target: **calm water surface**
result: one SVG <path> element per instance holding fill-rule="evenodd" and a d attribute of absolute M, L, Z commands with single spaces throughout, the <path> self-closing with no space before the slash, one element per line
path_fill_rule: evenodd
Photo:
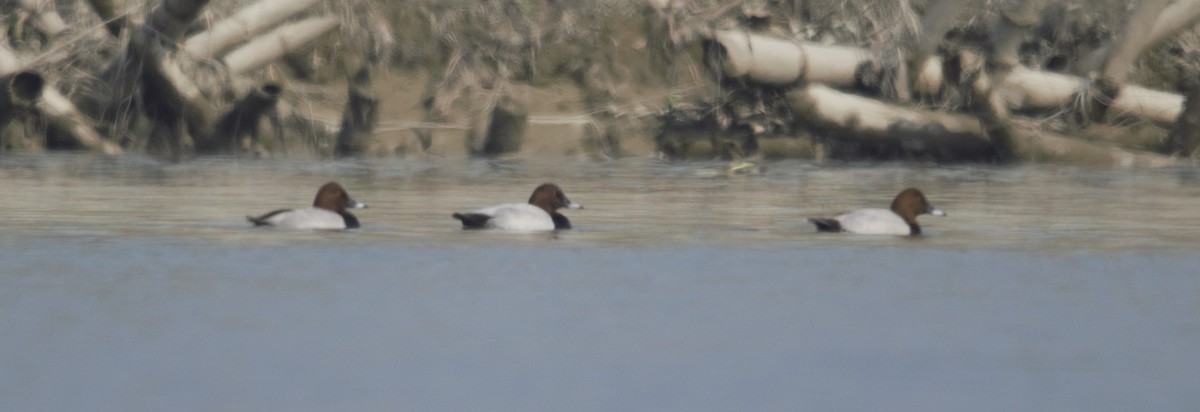
<path fill-rule="evenodd" d="M 1151 170 L 1037 166 L 1011 167 L 825 164 L 770 161 L 761 175 L 726 177 L 717 172 L 724 164 L 629 159 L 611 162 L 447 159 L 350 161 L 207 159 L 171 165 L 135 156 L 0 155 L 0 410 L 11 411 L 447 411 L 613 410 L 686 411 L 902 410 L 907 411 L 1128 410 L 1183 411 L 1200 407 L 1200 169 L 1192 167 Z M 527 198 L 534 185 L 553 180 L 586 209 L 566 212 L 578 229 L 552 234 L 462 232 L 449 213 Z M 805 219 L 861 207 L 885 207 L 900 188 L 918 186 L 949 217 L 921 217 L 927 235 L 918 239 L 817 234 Z M 346 232 L 301 232 L 250 228 L 243 216 L 310 203 L 318 185 L 335 179 L 371 208 L 357 212 L 365 228 Z"/>

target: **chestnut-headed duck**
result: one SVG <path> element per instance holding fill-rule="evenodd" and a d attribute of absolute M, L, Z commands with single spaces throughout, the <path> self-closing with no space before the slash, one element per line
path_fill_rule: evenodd
<path fill-rule="evenodd" d="M 558 185 L 547 183 L 539 186 L 534 190 L 527 203 L 508 203 L 479 209 L 469 213 L 453 213 L 453 217 L 461 221 L 464 229 L 486 229 L 490 228 L 521 231 L 545 231 L 571 228 L 571 224 L 567 217 L 558 212 L 559 208 L 581 209 L 582 205 L 570 201 Z"/>
<path fill-rule="evenodd" d="M 367 208 L 365 204 L 353 200 L 341 185 L 335 182 L 330 182 L 320 187 L 311 208 L 285 209 L 275 210 L 258 217 L 247 216 L 248 220 L 256 226 L 270 226 L 297 229 L 330 229 L 334 230 L 361 227 L 358 219 L 345 209 L 352 208 Z"/>
<path fill-rule="evenodd" d="M 900 192 L 892 202 L 890 210 L 879 208 L 857 210 L 831 218 L 814 218 L 808 219 L 822 232 L 844 232 L 860 234 L 897 235 L 921 235 L 921 229 L 916 220 L 917 216 L 923 214 L 929 214 L 935 216 L 945 216 L 944 212 L 936 208 L 928 202 L 922 192 L 915 188 L 909 188 Z"/>

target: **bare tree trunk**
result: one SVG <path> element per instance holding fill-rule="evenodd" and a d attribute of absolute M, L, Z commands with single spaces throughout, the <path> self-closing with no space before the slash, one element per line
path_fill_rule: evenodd
<path fill-rule="evenodd" d="M 163 42 L 175 43 L 181 40 L 189 25 L 200 13 L 210 0 L 164 0 L 154 10 L 143 27 L 149 30 L 156 35 L 161 37 Z"/>
<path fill-rule="evenodd" d="M 991 64 L 983 65 L 986 69 L 976 74 L 977 78 L 968 81 L 969 95 L 974 96 L 970 101 L 971 109 L 979 119 L 993 143 L 997 160 L 1008 161 L 1016 158 L 1016 147 L 1015 140 L 1020 133 L 1011 120 L 1008 106 L 1004 103 L 1003 90 L 1000 86 L 1015 68 L 1019 67 L 1019 49 L 1026 31 L 1038 21 L 1038 15 L 1043 5 L 1042 0 L 1025 0 L 1003 12 L 1002 17 L 991 34 L 992 50 L 988 57 Z"/>
<path fill-rule="evenodd" d="M 1192 80 L 1190 84 L 1184 109 L 1173 126 L 1164 145 L 1166 152 L 1180 155 L 1196 159 L 1200 154 L 1200 81 Z"/>
<path fill-rule="evenodd" d="M 126 16 L 121 13 L 125 6 L 122 0 L 87 0 L 88 3 L 104 23 L 107 30 L 113 37 L 117 36 L 130 25 L 129 20 Z"/>
<path fill-rule="evenodd" d="M 354 156 L 364 154 L 369 147 L 374 130 L 378 122 L 378 114 L 379 99 L 371 90 L 371 70 L 369 65 L 364 65 L 359 70 L 350 80 L 348 87 L 348 99 L 343 115 L 343 120 L 334 151 L 335 156 Z"/>
<path fill-rule="evenodd" d="M 118 104 L 135 101 L 135 97 L 140 98 L 143 112 L 153 123 L 149 147 L 165 149 L 169 158 L 178 159 L 184 154 L 186 136 L 190 133 L 193 142 L 202 142 L 210 138 L 213 128 L 213 109 L 198 89 L 169 56 L 168 45 L 179 41 L 190 23 L 207 4 L 208 0 L 164 0 L 150 15 L 146 23 L 131 38 L 125 55 L 117 68 L 111 72 L 118 76 L 110 82 L 120 85 L 115 94 Z M 124 115 L 117 120 L 117 124 L 127 124 L 135 112 L 117 110 Z"/>
<path fill-rule="evenodd" d="M 1162 10 L 1155 22 L 1148 39 L 1147 48 L 1152 47 L 1195 25 L 1200 16 L 1200 0 L 1176 0 Z"/>
<path fill-rule="evenodd" d="M 1195 25 L 1200 16 L 1200 0 L 1176 0 L 1161 10 L 1147 34 L 1141 47 L 1143 50 L 1151 48 L 1171 38 L 1177 34 Z M 1113 52 L 1114 44 L 1109 43 L 1093 51 L 1076 63 L 1073 72 L 1079 75 L 1085 75 L 1100 68 Z M 1135 27 L 1140 32 L 1146 32 L 1145 27 Z M 1140 18 L 1145 16 L 1134 16 Z"/>
<path fill-rule="evenodd" d="M 469 125 L 466 142 L 468 153 L 474 156 L 494 157 L 518 151 L 522 144 L 528 117 L 527 109 L 524 103 L 510 95 L 509 86 L 505 84 L 495 85 L 484 93 L 482 98 L 472 98 Z"/>
<path fill-rule="evenodd" d="M 1137 9 L 1125 27 L 1115 49 L 1107 57 L 1101 71 L 1101 77 L 1118 84 L 1124 82 L 1135 61 L 1150 42 L 1149 32 L 1145 27 L 1151 27 L 1161 12 L 1168 5 L 1168 0 L 1141 0 Z"/>
<path fill-rule="evenodd" d="M 526 106 L 519 100 L 510 95 L 506 94 L 500 97 L 488 115 L 487 126 L 482 149 L 476 154 L 482 156 L 493 157 L 505 154 L 518 152 L 524 140 L 524 135 L 528 120 L 528 114 Z"/>
<path fill-rule="evenodd" d="M 259 125 L 266 114 L 274 110 L 283 90 L 283 85 L 273 82 L 269 82 L 253 89 L 242 99 L 237 102 L 230 111 L 223 115 L 217 125 L 214 137 L 206 142 L 197 142 L 196 149 L 197 153 L 233 153 L 242 149 L 242 142 L 247 136 L 257 142 L 259 133 Z"/>

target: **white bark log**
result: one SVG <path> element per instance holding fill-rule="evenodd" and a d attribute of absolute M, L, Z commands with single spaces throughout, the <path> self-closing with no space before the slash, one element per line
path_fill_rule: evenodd
<path fill-rule="evenodd" d="M 789 97 L 794 101 L 799 97 L 815 103 L 808 108 L 814 111 L 810 113 L 796 113 L 806 115 L 814 115 L 829 125 L 876 133 L 887 133 L 895 124 L 902 123 L 925 124 L 936 123 L 948 133 L 965 133 L 975 135 L 982 139 L 983 132 L 978 120 L 971 116 L 918 110 L 892 105 L 866 97 L 840 92 L 824 85 L 812 84 L 802 89 L 789 93 Z"/>
<path fill-rule="evenodd" d="M 1179 159 L 1175 157 L 1140 151 L 1122 149 L 1118 147 L 1102 145 L 1063 136 L 1026 130 L 1014 139 L 1016 154 L 1020 159 L 1027 161 L 1055 161 L 1073 164 L 1090 164 L 1104 166 L 1137 167 L 1164 167 L 1179 164 Z"/>
<path fill-rule="evenodd" d="M 49 36 L 52 37 L 65 30 L 67 26 L 63 19 L 56 11 L 52 0 L 20 0 L 21 7 L 30 12 L 36 19 L 36 27 Z"/>
<path fill-rule="evenodd" d="M 1200 0 L 1177 0 L 1166 7 L 1158 17 L 1151 31 L 1149 44 L 1153 46 L 1182 31 L 1195 25 L 1200 16 Z"/>
<path fill-rule="evenodd" d="M 1200 18 L 1200 0 L 1177 0 L 1169 5 L 1160 13 L 1151 29 L 1145 48 L 1153 47 L 1181 32 L 1195 25 Z M 1084 74 L 1097 70 L 1113 49 L 1113 44 L 1109 43 L 1089 53 L 1076 64 L 1073 71 L 1079 74 Z"/>
<path fill-rule="evenodd" d="M 851 86 L 855 84 L 855 73 L 858 66 L 874 58 L 870 53 L 862 49 L 838 46 L 829 46 L 812 43 L 797 43 L 741 31 L 718 31 L 713 34 L 713 40 L 723 47 L 726 54 L 720 65 L 724 76 L 732 78 L 743 78 L 755 83 L 779 86 L 793 84 L 800 80 L 829 84 L 837 86 Z"/>
<path fill-rule="evenodd" d="M 801 44 L 735 31 L 715 32 L 713 40 L 725 47 L 726 55 L 721 64 L 722 75 L 731 78 L 743 78 L 754 83 L 778 86 L 792 85 L 801 79 L 840 87 L 854 86 L 856 68 L 873 57 L 865 50 L 846 47 Z M 1088 87 L 1088 79 L 1064 74 L 1034 71 L 1017 66 L 1013 68 L 1000 86 L 1002 96 L 1011 110 L 1023 110 L 1065 108 L 1074 105 L 1080 91 Z M 1182 109 L 1183 98 L 1179 95 L 1126 84 L 1110 106 L 1110 113 L 1153 121 L 1162 124 L 1173 123 Z M 928 59 L 917 76 L 916 91 L 921 94 L 933 94 L 942 84 L 939 59 Z"/>
<path fill-rule="evenodd" d="M 82 145 L 92 150 L 107 154 L 118 154 L 122 152 L 119 146 L 110 141 L 103 139 L 90 123 L 67 98 L 57 91 L 51 84 L 43 90 L 42 98 L 37 107 L 50 118 L 52 122 L 58 123 L 62 127 Z"/>
<path fill-rule="evenodd" d="M 282 56 L 287 53 L 295 50 L 335 28 L 340 24 L 340 19 L 334 16 L 312 18 L 283 26 L 227 54 L 223 60 L 232 73 L 244 73 L 262 66 Z"/>
<path fill-rule="evenodd" d="M 670 5 L 671 0 L 646 0 L 646 4 L 653 9 L 658 10 L 663 10 L 667 9 Z"/>
<path fill-rule="evenodd" d="M 913 91 L 918 95 L 927 96 L 931 96 L 940 92 L 944 85 L 944 81 L 943 62 L 938 56 L 929 56 L 920 66 L 920 70 L 917 72 L 914 80 Z"/>
<path fill-rule="evenodd" d="M 68 99 L 59 92 L 53 83 L 47 82 L 42 91 L 42 96 L 36 107 L 45 114 L 53 122 L 59 125 L 84 147 L 107 154 L 116 154 L 122 152 L 119 146 L 102 138 L 89 121 Z M 24 65 L 19 56 L 0 43 L 0 76 L 6 75 L 17 70 Z"/>
<path fill-rule="evenodd" d="M 930 112 L 891 105 L 865 97 L 844 93 L 822 85 L 813 84 L 788 93 L 796 117 L 838 135 L 841 139 L 860 140 L 869 144 L 887 139 L 898 140 L 898 145 L 925 151 L 939 151 L 939 145 L 959 146 L 953 151 L 969 154 L 980 149 L 981 144 L 986 145 L 987 137 L 977 118 L 970 115 Z M 1174 157 L 1119 148 L 1032 130 L 1014 130 L 1013 148 L 1018 159 L 1029 161 L 1058 161 L 1079 164 L 1098 164 L 1116 166 L 1160 167 L 1177 164 L 1178 159 Z"/>
<path fill-rule="evenodd" d="M 235 14 L 215 24 L 208 30 L 188 38 L 184 43 L 184 49 L 194 55 L 202 57 L 213 57 L 236 43 L 244 42 L 268 28 L 309 7 L 320 0 L 262 0 L 239 11 Z"/>
<path fill-rule="evenodd" d="M 22 65 L 21 59 L 10 49 L 4 44 L 0 42 L 0 77 L 17 71 L 21 69 Z"/>
<path fill-rule="evenodd" d="M 1076 104 L 1077 93 L 1087 87 L 1087 79 L 1063 74 L 1034 71 L 1018 67 L 1012 70 L 1001 85 L 1001 92 L 1009 108 L 1016 110 L 1027 109 L 1044 109 L 1070 106 Z M 1133 86 L 1124 86 L 1119 94 L 1111 103 L 1108 110 L 1111 114 L 1133 117 L 1152 121 L 1162 124 L 1170 124 L 1175 121 L 1182 109 L 1183 99 L 1180 95 Z"/>

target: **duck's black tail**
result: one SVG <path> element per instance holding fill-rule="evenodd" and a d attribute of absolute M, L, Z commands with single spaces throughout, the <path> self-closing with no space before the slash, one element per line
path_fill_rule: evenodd
<path fill-rule="evenodd" d="M 273 224 L 268 221 L 268 219 L 280 213 L 288 211 L 290 209 L 279 209 L 267 213 L 261 216 L 256 217 L 252 216 L 247 216 L 247 220 L 252 223 L 256 226 L 269 226 Z"/>
<path fill-rule="evenodd" d="M 491 216 L 485 214 L 471 213 L 454 213 L 452 216 L 462 222 L 464 229 L 480 229 L 485 228 L 487 223 L 491 218 Z"/>
<path fill-rule="evenodd" d="M 840 222 L 834 219 L 830 218 L 810 218 L 809 221 L 813 223 L 817 227 L 818 231 L 825 232 L 841 232 L 842 228 Z"/>

